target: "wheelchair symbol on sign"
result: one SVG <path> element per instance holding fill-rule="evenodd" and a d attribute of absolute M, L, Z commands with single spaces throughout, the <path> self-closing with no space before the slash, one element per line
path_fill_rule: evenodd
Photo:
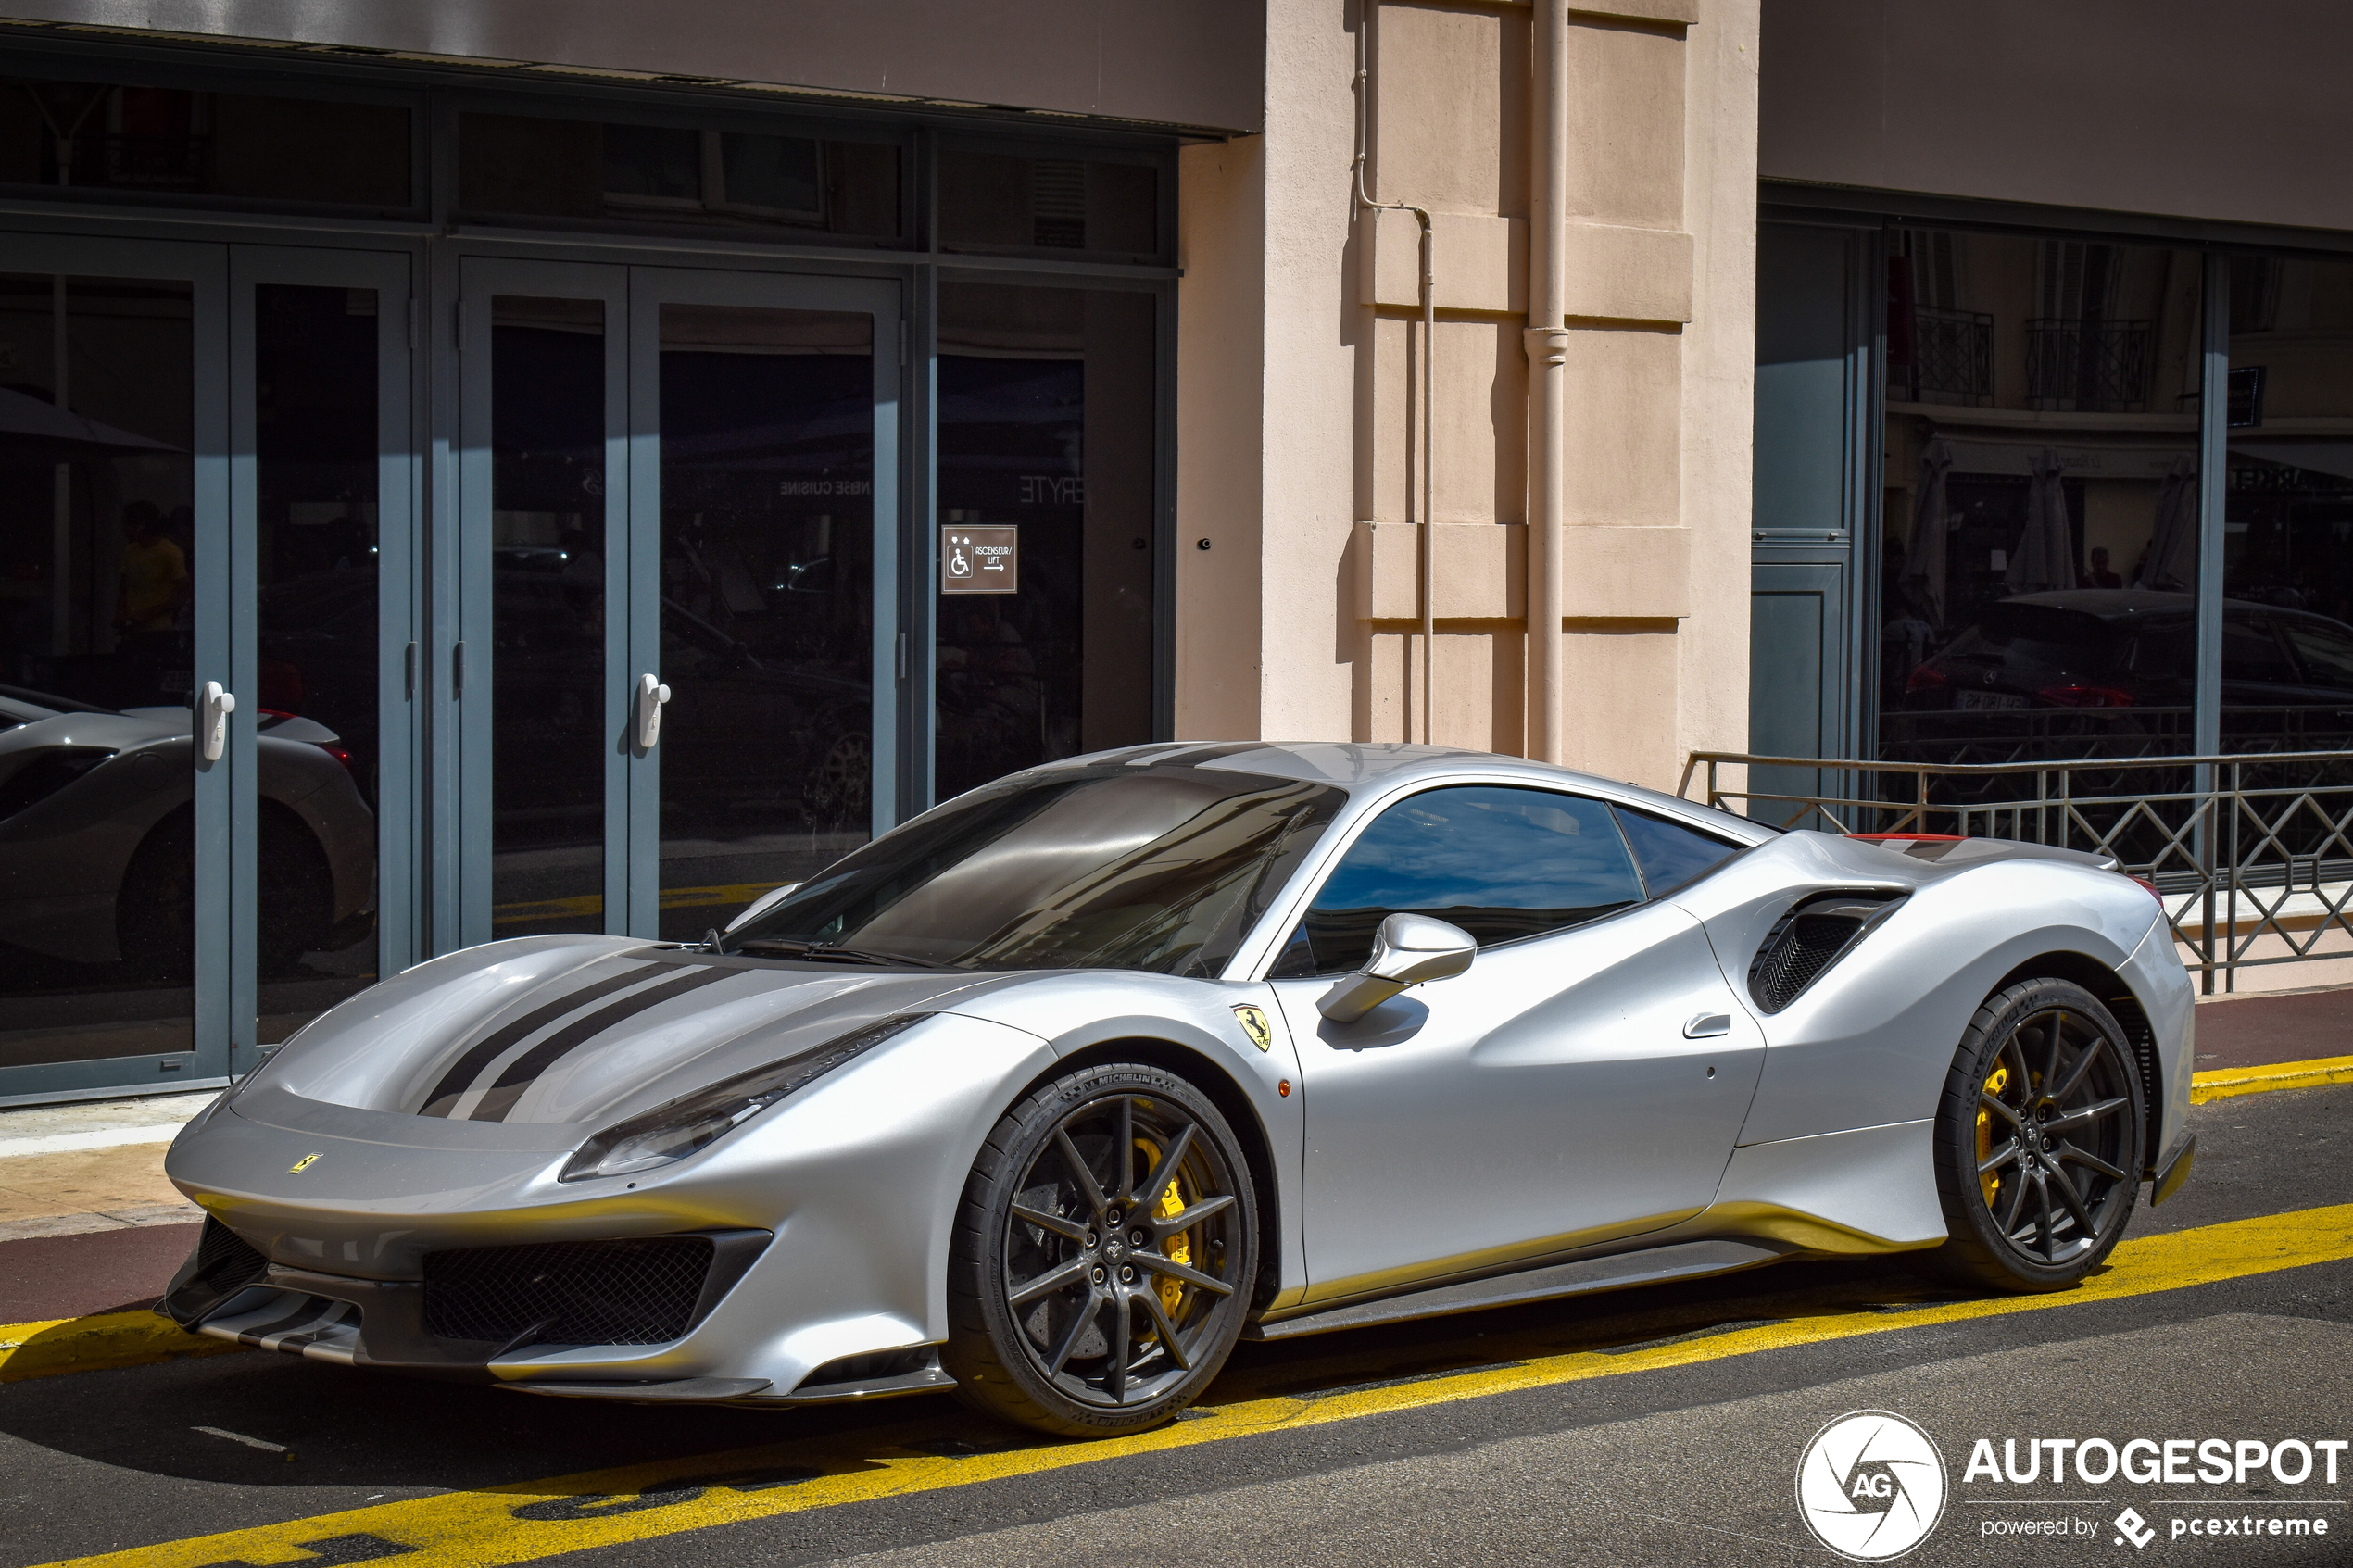
<path fill-rule="evenodd" d="M 951 577 L 963 578 L 972 576 L 972 567 L 968 553 L 963 546 L 951 546 L 948 566 L 949 572 Z"/>

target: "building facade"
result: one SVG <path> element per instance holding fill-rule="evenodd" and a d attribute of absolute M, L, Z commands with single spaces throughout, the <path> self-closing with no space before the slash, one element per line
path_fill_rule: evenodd
<path fill-rule="evenodd" d="M 1217 738 L 1432 741 L 1536 756 L 1669 788 L 1691 751 L 2015 757 L 2036 746 L 2340 744 L 2325 667 L 2353 610 L 2340 315 L 2353 321 L 2353 212 L 2306 150 L 2329 145 L 2331 11 L 2280 0 L 2222 18 L 2185 4 L 1918 7 L 1869 0 L 1210 0 L 1179 8 L 1047 0 L 1019 6 L 500 0 L 292 8 L 255 0 L 8 0 L 0 37 L 0 1102 L 221 1081 L 371 978 L 488 938 L 580 929 L 686 939 L 944 797 L 1021 767 L 1121 744 Z M 2022 689 L 1959 689 L 1953 671 L 2045 633 L 2096 648 Z M 2267 686 L 2218 651 L 2226 633 L 2278 666 Z"/>

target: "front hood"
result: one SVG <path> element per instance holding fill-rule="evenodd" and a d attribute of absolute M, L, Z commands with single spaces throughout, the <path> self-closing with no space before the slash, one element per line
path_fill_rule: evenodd
<path fill-rule="evenodd" d="M 946 999 L 986 982 L 970 974 L 848 970 L 836 966 L 720 957 L 621 937 L 561 936 L 495 943 L 432 961 L 359 994 L 308 1026 L 262 1073 L 266 1085 L 312 1101 L 403 1116 L 510 1125 L 607 1123 L 899 1013 L 940 1010 Z"/>

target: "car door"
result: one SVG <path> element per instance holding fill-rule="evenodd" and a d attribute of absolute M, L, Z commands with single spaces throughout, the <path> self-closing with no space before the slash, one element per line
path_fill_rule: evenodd
<path fill-rule="evenodd" d="M 1324 881 L 1269 976 L 1301 1056 L 1307 1148 L 1302 1201 L 1311 1300 L 1332 1299 L 1535 1257 L 1671 1224 L 1711 1201 L 1761 1070 L 1762 1035 L 1733 997 L 1696 920 L 1657 896 L 1734 851 L 1735 847 L 1658 818 L 1562 791 L 1472 784 L 1428 788 L 1391 804 L 1362 830 Z M 1317 998 L 1364 960 L 1379 920 L 1398 909 L 1427 913 L 1468 930 L 1481 948 L 1467 973 L 1405 992 L 1350 1025 L 1335 1024 L 1316 1011 Z"/>

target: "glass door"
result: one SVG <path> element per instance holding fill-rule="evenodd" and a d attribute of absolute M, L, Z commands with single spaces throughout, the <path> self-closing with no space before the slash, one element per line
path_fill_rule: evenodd
<path fill-rule="evenodd" d="M 405 256 L 241 245 L 231 254 L 231 575 L 240 632 L 233 656 L 233 744 L 240 784 L 233 801 L 232 1071 L 240 1073 L 309 1018 L 418 956 L 413 852 L 418 713 L 417 585 L 413 567 L 415 480 L 409 368 L 409 260 Z"/>
<path fill-rule="evenodd" d="M 695 938 L 761 892 L 828 863 L 890 823 L 899 655 L 895 612 L 899 289 L 886 282 L 468 258 L 462 265 L 462 609 L 446 675 L 463 738 L 462 935 L 466 943 L 570 930 Z"/>
<path fill-rule="evenodd" d="M 232 687 L 222 247 L 17 235 L 0 252 L 0 1103 L 218 1083 L 228 1073 L 231 1010 L 228 922 L 201 916 L 228 908 L 233 789 L 242 763 L 233 748 L 203 745 L 195 710 L 205 692 Z"/>
<path fill-rule="evenodd" d="M 899 290 L 895 283 L 636 268 L 631 278 L 631 656 L 625 694 L 631 709 L 630 932 L 676 940 L 697 939 L 761 891 L 807 877 L 892 824 L 900 643 L 897 633 Z"/>

